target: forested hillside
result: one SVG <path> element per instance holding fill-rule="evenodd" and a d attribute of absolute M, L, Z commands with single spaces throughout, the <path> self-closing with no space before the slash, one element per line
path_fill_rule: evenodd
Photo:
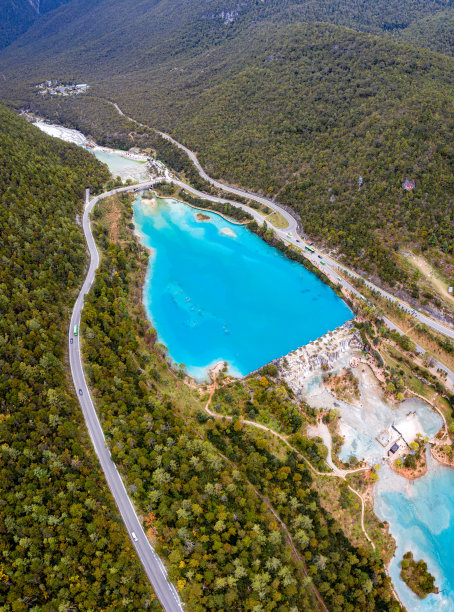
<path fill-rule="evenodd" d="M 412 22 L 406 29 L 402 30 L 398 33 L 397 40 L 405 41 L 413 45 L 423 47 L 428 47 L 433 50 L 449 55 L 454 56 L 454 7 L 445 11 L 441 11 L 417 21 Z"/>
<path fill-rule="evenodd" d="M 339 251 L 348 263 L 363 272 L 380 277 L 388 285 L 411 283 L 399 254 L 418 247 L 450 277 L 454 268 L 452 140 L 454 83 L 454 59 L 389 40 L 409 41 L 448 52 L 452 44 L 452 1 L 435 0 L 323 3 L 292 0 L 235 3 L 231 0 L 187 3 L 182 0 L 138 3 L 121 0 L 91 2 L 79 0 L 52 12 L 0 55 L 0 93 L 18 107 L 30 106 L 60 122 L 71 120 L 76 127 L 96 126 L 97 136 L 105 142 L 125 141 L 118 129 L 111 130 L 112 109 L 103 100 L 116 100 L 129 115 L 148 125 L 169 132 L 198 152 L 201 161 L 212 175 L 271 196 L 300 212 L 306 234 Z M 34 85 L 47 78 L 90 82 L 90 93 L 75 100 L 39 96 Z M 338 23 L 381 34 L 381 38 L 348 30 Z M 415 183 L 410 194 L 400 187 L 407 178 Z M 306 23 L 315 20 L 331 21 L 337 25 Z"/>
<path fill-rule="evenodd" d="M 121 67 L 138 69 L 143 60 L 158 61 L 196 48 L 200 50 L 236 35 L 251 24 L 268 19 L 279 25 L 295 23 L 326 22 L 389 37 L 402 34 L 412 26 L 422 33 L 419 42 L 429 48 L 440 49 L 440 42 L 430 36 L 433 30 L 429 22 L 426 34 L 424 18 L 436 18 L 454 6 L 453 0 L 340 0 L 268 0 L 264 2 L 253 0 L 208 0 L 155 0 L 151 2 L 126 0 L 44 0 L 32 3 L 39 6 L 40 15 L 26 0 L 0 0 L 0 23 L 5 23 L 3 36 L 8 44 L 36 20 L 34 27 L 11 49 L 11 57 L 26 57 L 20 49 L 33 48 L 34 54 L 40 52 L 51 61 L 50 50 L 55 60 L 63 58 L 70 61 L 72 67 L 86 65 L 87 52 L 98 61 L 90 67 L 100 72 L 109 66 L 114 57 Z M 63 3 L 61 9 L 49 15 L 44 14 Z M 134 50 L 135 58 L 128 56 Z"/>
<path fill-rule="evenodd" d="M 19 37 L 24 32 L 42 15 L 56 8 L 70 0 L 0 0 L 0 49 L 6 46 Z"/>
<path fill-rule="evenodd" d="M 46 136 L 10 111 L 0 107 L 0 488 L 0 606 L 2 610 L 140 610 L 150 605 L 151 590 L 121 521 L 89 442 L 80 410 L 67 374 L 65 350 L 70 309 L 82 279 L 86 259 L 84 238 L 75 218 L 81 213 L 85 185 L 97 191 L 108 177 L 107 171 L 94 157 L 77 147 Z"/>
<path fill-rule="evenodd" d="M 294 208 L 300 213 L 305 231 L 341 249 L 353 264 L 373 272 L 372 261 L 384 279 L 391 283 L 400 277 L 395 268 L 394 246 L 417 243 L 423 248 L 435 243 L 450 254 L 454 246 L 452 146 L 454 62 L 425 52 L 417 53 L 375 38 L 332 26 L 312 25 L 269 30 L 268 37 L 252 38 L 253 29 L 246 38 L 239 38 L 229 64 L 221 50 L 185 64 L 185 73 L 166 86 L 162 77 L 159 88 L 130 101 L 123 96 L 120 103 L 131 114 L 154 124 L 160 122 L 169 131 L 196 151 L 209 173 L 263 192 Z M 408 194 L 400 186 L 407 177 L 415 181 L 415 190 Z"/>
<path fill-rule="evenodd" d="M 198 152 L 202 164 L 215 176 L 264 193 L 299 211 L 306 233 L 341 252 L 350 266 L 380 277 L 389 285 L 409 281 L 397 255 L 404 248 L 431 249 L 449 272 L 454 247 L 452 147 L 454 60 L 336 26 L 304 23 L 277 28 L 275 17 L 232 32 L 206 49 L 206 39 L 192 45 L 161 49 L 163 59 L 157 62 L 157 43 L 144 42 L 135 53 L 135 66 L 101 79 L 98 68 L 86 68 L 96 79 L 90 96 L 80 100 L 43 99 L 34 92 L 25 95 L 34 107 L 60 121 L 79 115 L 84 124 L 101 126 L 114 141 L 118 131 L 109 129 L 113 109 L 98 98 L 114 99 L 130 115 L 151 126 L 166 130 Z M 415 188 L 410 194 L 400 187 L 407 177 L 415 182 Z M 90 55 L 88 51 L 77 59 L 78 71 Z M 123 47 L 122 66 L 130 55 Z"/>
<path fill-rule="evenodd" d="M 265 42 L 254 45 L 250 36 L 239 45 L 250 62 L 228 64 L 213 53 L 207 62 L 186 64 L 186 69 L 193 78 L 175 77 L 173 85 L 166 87 L 163 81 L 158 89 L 132 100 L 117 96 L 128 113 L 161 125 L 196 151 L 202 163 L 212 175 L 261 191 L 296 209 L 300 213 L 306 233 L 342 250 L 350 264 L 372 273 L 376 272 L 389 284 L 406 279 L 396 266 L 395 248 L 418 246 L 423 249 L 436 246 L 450 258 L 454 249 L 452 148 L 454 61 L 418 52 L 333 26 L 292 26 L 271 32 Z M 410 194 L 400 187 L 407 177 L 415 181 L 415 188 Z M 254 48 L 254 58 L 247 54 L 247 45 Z"/>

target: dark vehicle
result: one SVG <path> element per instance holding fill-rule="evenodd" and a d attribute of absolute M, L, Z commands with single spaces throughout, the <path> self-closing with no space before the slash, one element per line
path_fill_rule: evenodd
<path fill-rule="evenodd" d="M 73 338 L 70 338 L 70 344 L 73 344 Z"/>
<path fill-rule="evenodd" d="M 320 255 L 317 256 L 319 257 L 317 258 L 322 259 L 322 256 Z"/>
<path fill-rule="evenodd" d="M 83 393 L 82 389 L 79 389 L 79 395 L 82 395 Z"/>

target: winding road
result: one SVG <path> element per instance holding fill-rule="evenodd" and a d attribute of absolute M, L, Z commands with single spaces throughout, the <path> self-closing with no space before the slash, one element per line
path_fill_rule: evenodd
<path fill-rule="evenodd" d="M 437 321 L 417 310 L 413 309 L 410 305 L 369 281 L 338 262 L 326 253 L 313 246 L 315 251 L 313 255 L 303 251 L 304 255 L 325 273 L 330 271 L 335 277 L 335 281 L 350 290 L 354 289 L 351 283 L 340 277 L 335 276 L 339 272 L 346 274 L 354 278 L 362 280 L 368 288 L 412 314 L 418 320 L 434 330 L 454 339 L 454 330 L 441 322 Z M 283 207 L 272 200 L 251 192 L 223 183 L 212 178 L 207 174 L 201 165 L 195 153 L 177 141 L 168 134 L 158 131 L 160 135 L 185 152 L 191 160 L 202 178 L 215 187 L 231 193 L 235 195 L 253 200 L 268 207 L 282 215 L 288 223 L 288 227 L 284 229 L 273 228 L 276 234 L 286 243 L 298 249 L 304 250 L 301 241 L 305 238 L 298 235 L 298 220 Z M 324 266 L 320 266 L 320 256 L 326 262 Z M 244 207 L 251 212 L 250 207 Z"/>
<path fill-rule="evenodd" d="M 273 228 L 275 232 L 284 242 L 302 250 L 305 256 L 321 269 L 336 282 L 360 295 L 358 291 L 346 280 L 337 276 L 339 271 L 351 277 L 363 280 L 367 287 L 389 301 L 412 314 L 418 321 L 437 332 L 454 339 L 454 329 L 447 325 L 428 316 L 412 307 L 407 303 L 374 284 L 338 262 L 326 253 L 314 247 L 315 251 L 312 255 L 305 251 L 301 242 L 306 237 L 298 235 L 299 218 L 281 205 L 270 199 L 255 193 L 219 181 L 209 176 L 200 163 L 195 152 L 191 150 L 166 133 L 154 130 L 161 136 L 185 152 L 196 168 L 201 177 L 215 187 L 241 197 L 250 199 L 266 206 L 282 215 L 288 223 L 288 227 L 284 229 Z M 115 108 L 120 115 L 142 127 L 150 129 L 150 126 L 146 126 L 124 113 L 116 102 L 106 101 Z M 189 191 L 195 192 L 184 183 L 177 181 L 173 178 L 166 177 Z M 205 193 L 204 197 L 218 201 L 226 201 L 221 199 L 216 200 Z M 326 263 L 324 267 L 320 265 L 321 257 Z M 251 212 L 251 208 L 242 206 L 241 207 Z M 241 205 L 235 202 L 236 207 Z M 260 223 L 264 221 L 263 216 Z"/>
<path fill-rule="evenodd" d="M 87 385 L 83 369 L 80 348 L 80 334 L 73 335 L 75 326 L 79 328 L 85 295 L 90 291 L 99 263 L 99 255 L 90 226 L 90 213 L 99 200 L 113 194 L 153 186 L 154 180 L 140 185 L 136 185 L 115 189 L 95 197 L 89 201 L 88 192 L 83 217 L 83 229 L 90 254 L 90 265 L 81 290 L 74 305 L 69 331 L 68 343 L 71 372 L 76 392 L 92 442 L 109 486 L 129 535 L 148 578 L 160 603 L 166 612 L 182 612 L 183 608 L 175 587 L 168 580 L 165 567 L 148 540 L 115 464 L 111 458 L 100 422 Z"/>

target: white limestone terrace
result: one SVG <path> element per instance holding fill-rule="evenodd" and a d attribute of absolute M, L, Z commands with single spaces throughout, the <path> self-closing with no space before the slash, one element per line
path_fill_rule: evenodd
<path fill-rule="evenodd" d="M 285 381 L 295 394 L 299 395 L 303 392 L 306 380 L 318 372 L 329 370 L 342 358 L 350 354 L 356 353 L 364 348 L 360 334 L 351 321 L 347 321 L 345 324 L 306 345 L 273 362 L 278 366 L 281 378 Z"/>
<path fill-rule="evenodd" d="M 54 124 L 50 124 L 42 119 L 38 119 L 32 123 L 44 132 L 51 136 L 59 138 L 62 140 L 82 146 L 88 143 L 87 137 L 79 131 Z"/>

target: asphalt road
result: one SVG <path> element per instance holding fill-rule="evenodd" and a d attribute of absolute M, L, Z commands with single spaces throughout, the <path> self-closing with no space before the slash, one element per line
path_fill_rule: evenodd
<path fill-rule="evenodd" d="M 201 165 L 195 153 L 166 133 L 156 130 L 157 133 L 185 152 L 194 164 L 202 178 L 214 186 L 238 196 L 250 199 L 265 205 L 283 216 L 288 221 L 288 227 L 282 231 L 273 227 L 274 231 L 286 242 L 296 247 L 300 246 L 305 237 L 298 236 L 298 222 L 289 212 L 276 202 L 258 194 L 221 182 L 209 176 Z M 351 276 L 364 280 L 365 285 L 386 299 L 398 305 L 409 312 L 419 321 L 435 331 L 450 338 L 454 338 L 454 328 L 434 319 L 415 309 L 405 302 L 382 289 L 336 261 L 325 253 L 315 249 L 327 264 L 322 268 L 316 258 L 307 257 L 325 271 L 331 267 L 332 274 L 341 271 Z M 121 115 L 140 126 L 148 127 L 125 114 L 116 103 L 109 102 L 117 111 Z M 172 178 L 175 183 L 185 187 L 189 191 L 201 195 L 201 193 Z M 201 196 L 217 201 L 223 202 L 227 201 L 220 198 L 214 198 L 206 193 Z M 251 211 L 249 207 L 240 206 L 246 210 Z M 263 224 L 263 216 L 260 220 Z M 239 207 L 239 203 L 234 203 Z"/>
<path fill-rule="evenodd" d="M 239 196 L 251 199 L 263 204 L 281 214 L 288 221 L 288 227 L 283 230 L 273 229 L 282 239 L 296 247 L 300 246 L 304 238 L 298 235 L 298 223 L 294 217 L 277 203 L 267 198 L 251 192 L 223 183 L 212 178 L 207 174 L 199 162 L 196 154 L 169 135 L 163 132 L 157 132 L 162 136 L 184 151 L 194 164 L 202 178 L 214 186 Z M 414 309 L 407 303 L 361 277 L 361 276 L 342 265 L 322 251 L 316 249 L 326 263 L 325 268 L 321 267 L 316 257 L 308 257 L 322 269 L 331 268 L 333 272 L 341 271 L 364 281 L 365 285 L 386 299 L 399 305 L 410 312 L 417 319 L 432 329 L 450 338 L 454 338 L 454 329 L 426 315 L 420 311 Z"/>
<path fill-rule="evenodd" d="M 137 553 L 157 597 L 166 612 L 179 612 L 183 610 L 181 602 L 174 586 L 168 580 L 166 570 L 161 560 L 152 547 L 146 536 L 115 464 L 111 459 L 104 436 L 85 378 L 82 365 L 79 340 L 81 335 L 74 336 L 74 326 L 77 325 L 80 333 L 81 312 L 84 304 L 84 297 L 89 291 L 94 280 L 99 263 L 99 256 L 91 230 L 89 216 L 93 208 L 99 200 L 112 194 L 151 186 L 155 182 L 151 181 L 143 184 L 116 189 L 94 198 L 86 203 L 83 219 L 83 228 L 90 254 L 90 266 L 81 290 L 75 303 L 71 319 L 68 342 L 71 371 L 77 396 L 84 416 L 88 431 L 108 484 Z M 137 538 L 136 542 L 132 536 L 133 531 Z"/>

